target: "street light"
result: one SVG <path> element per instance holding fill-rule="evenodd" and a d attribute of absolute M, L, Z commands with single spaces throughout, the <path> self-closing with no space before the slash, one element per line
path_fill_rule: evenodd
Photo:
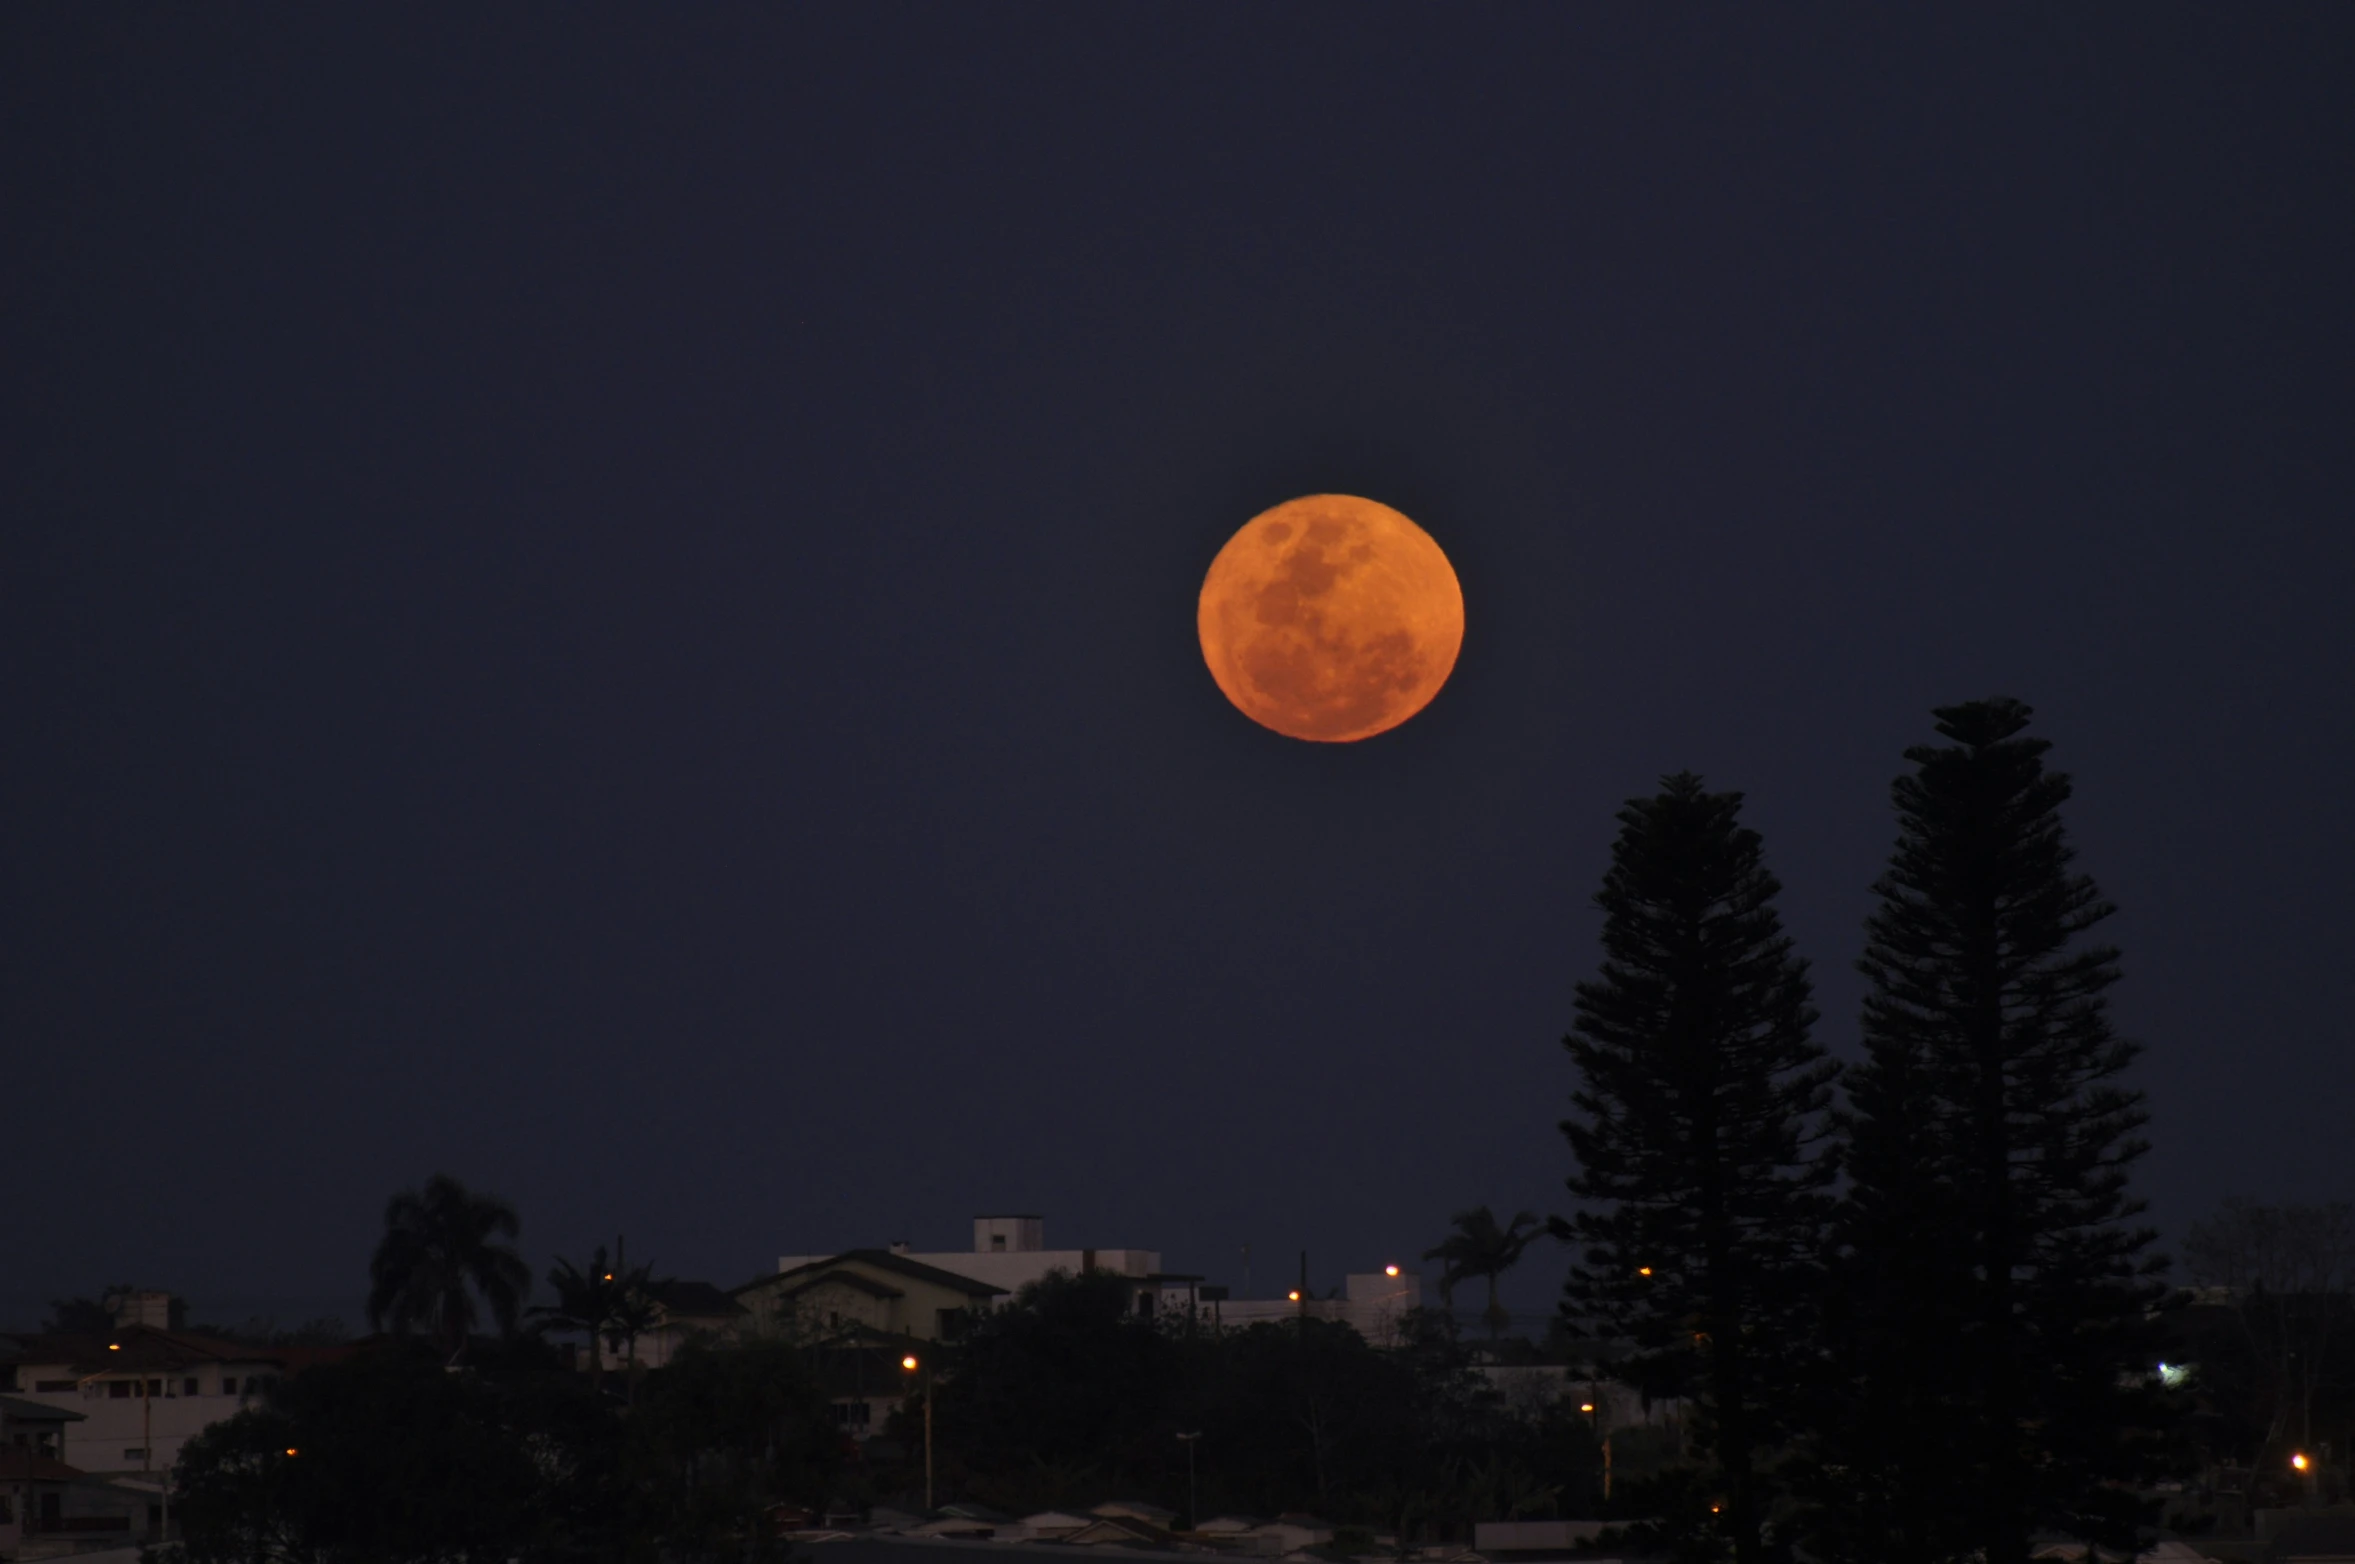
<path fill-rule="evenodd" d="M 1188 1515 L 1189 1519 L 1188 1531 L 1198 1528 L 1199 1522 L 1195 1464 L 1195 1445 L 1202 1435 L 1200 1431 L 1176 1433 L 1175 1437 L 1185 1445 L 1188 1459 L 1189 1497 Z"/>
<path fill-rule="evenodd" d="M 1395 1279 L 1401 1274 L 1399 1266 L 1394 1263 L 1385 1266 L 1385 1274 L 1387 1277 Z"/>
<path fill-rule="evenodd" d="M 925 1479 L 925 1508 L 928 1514 L 933 1509 L 934 1497 L 933 1417 L 932 1412 L 932 1378 L 929 1367 L 924 1367 L 922 1386 L 924 1423 Z M 913 1374 L 921 1366 L 916 1355 L 908 1354 L 901 1361 L 902 1370 Z"/>

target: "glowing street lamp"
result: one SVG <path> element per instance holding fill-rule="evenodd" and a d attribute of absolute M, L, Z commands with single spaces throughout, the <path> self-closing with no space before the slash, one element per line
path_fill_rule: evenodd
<path fill-rule="evenodd" d="M 1400 1267 L 1395 1264 L 1390 1264 L 1385 1267 L 1385 1276 L 1395 1279 L 1400 1275 Z"/>
<path fill-rule="evenodd" d="M 2302 1452 L 2292 1454 L 2291 1464 L 2295 1470 L 2302 1474 L 2308 1472 L 2310 1465 L 2309 1458 Z"/>

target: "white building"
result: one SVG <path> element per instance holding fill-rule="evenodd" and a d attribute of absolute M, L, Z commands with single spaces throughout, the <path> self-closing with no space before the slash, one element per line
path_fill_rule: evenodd
<path fill-rule="evenodd" d="M 894 1244 L 889 1252 L 903 1259 L 1002 1288 L 1008 1296 L 1058 1270 L 1075 1276 L 1093 1272 L 1115 1274 L 1133 1281 L 1134 1308 L 1143 1313 L 1184 1309 L 1196 1303 L 1199 1276 L 1163 1274 L 1160 1252 L 1137 1249 L 1093 1249 L 1049 1250 L 1044 1246 L 1043 1218 L 1035 1215 L 993 1215 L 974 1218 L 974 1242 L 971 1251 L 916 1253 L 903 1244 Z M 778 1258 L 778 1273 L 791 1272 L 835 1258 L 830 1255 L 783 1255 Z"/>
<path fill-rule="evenodd" d="M 1350 1274 L 1344 1278 L 1343 1296 L 1337 1299 L 1302 1298 L 1222 1300 L 1210 1306 L 1218 1324 L 1231 1328 L 1307 1317 L 1348 1323 L 1375 1346 L 1399 1345 L 1404 1315 L 1422 1304 L 1420 1275 L 1391 1265 L 1380 1272 Z"/>
<path fill-rule="evenodd" d="M 284 1372 L 286 1353 L 133 1323 L 108 1335 L 47 1335 L 16 1338 L 13 1396 L 80 1415 L 59 1425 L 55 1453 L 65 1464 L 92 1473 L 162 1472 L 174 1465 L 185 1442 L 213 1423 L 234 1414 Z"/>

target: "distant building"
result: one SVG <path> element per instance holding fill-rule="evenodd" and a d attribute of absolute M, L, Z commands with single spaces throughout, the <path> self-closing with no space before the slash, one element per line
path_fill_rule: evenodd
<path fill-rule="evenodd" d="M 894 1245 L 888 1253 L 903 1260 L 990 1285 L 999 1301 L 1059 1270 L 1067 1274 L 1108 1273 L 1130 1282 L 1131 1309 L 1147 1315 L 1198 1308 L 1200 1276 L 1163 1273 L 1160 1252 L 1137 1249 L 1080 1249 L 1057 1251 L 1044 1248 L 1043 1218 L 1035 1215 L 976 1216 L 971 1251 L 911 1253 L 906 1245 Z M 836 1256 L 786 1255 L 778 1259 L 779 1275 L 793 1274 Z M 849 1253 L 868 1256 L 876 1251 L 861 1250 Z"/>
<path fill-rule="evenodd" d="M 1399 1345 L 1405 1315 L 1422 1305 L 1420 1278 L 1416 1272 L 1386 1270 L 1345 1276 L 1342 1297 L 1333 1299 L 1300 1298 L 1239 1300 L 1223 1299 L 1211 1305 L 1211 1318 L 1227 1329 L 1307 1317 L 1348 1323 L 1375 1346 Z"/>
<path fill-rule="evenodd" d="M 744 1328 L 756 1333 L 767 1331 L 819 1340 L 860 1330 L 930 1342 L 959 1334 L 971 1312 L 990 1308 L 1006 1289 L 893 1250 L 853 1250 L 837 1256 L 807 1258 L 781 1266 L 780 1272 L 733 1289 L 729 1297 L 745 1311 Z"/>
<path fill-rule="evenodd" d="M 654 1284 L 655 1324 L 647 1331 L 640 1333 L 632 1344 L 636 1364 L 647 1369 L 666 1366 L 687 1342 L 698 1337 L 724 1338 L 749 1317 L 746 1307 L 725 1291 L 705 1281 L 669 1281 Z"/>

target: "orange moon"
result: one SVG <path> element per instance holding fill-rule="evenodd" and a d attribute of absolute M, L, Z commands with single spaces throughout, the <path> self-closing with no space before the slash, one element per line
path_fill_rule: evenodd
<path fill-rule="evenodd" d="M 1465 614 L 1457 575 L 1436 542 L 1404 514 L 1366 498 L 1310 494 L 1256 515 L 1227 542 L 1210 567 L 1199 596 L 1198 627 L 1203 654 L 1217 686 L 1246 716 L 1275 731 L 1302 740 L 1339 743 L 1361 740 L 1396 727 L 1424 709 L 1450 675 L 1462 644 Z"/>

